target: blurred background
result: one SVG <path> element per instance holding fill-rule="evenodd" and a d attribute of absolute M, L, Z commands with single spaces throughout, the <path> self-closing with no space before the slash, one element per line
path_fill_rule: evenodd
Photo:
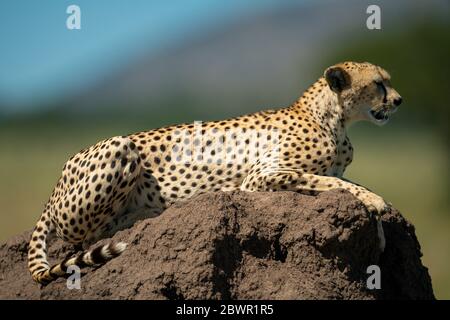
<path fill-rule="evenodd" d="M 393 85 L 403 95 L 404 103 L 388 124 L 381 128 L 368 123 L 358 123 L 349 130 L 355 149 L 354 161 L 346 173 L 347 177 L 369 187 L 395 205 L 414 226 L 423 251 L 423 263 L 429 268 L 436 296 L 450 299 L 449 125 L 450 87 L 449 83 L 450 31 L 450 6 L 447 0 L 362 1 L 210 0 L 135 1 L 105 0 L 37 1 L 3 0 L 0 7 L 0 241 L 33 227 L 60 174 L 60 170 L 69 156 L 102 139 L 176 123 L 224 118 L 268 108 L 288 106 L 331 65 L 344 60 L 367 61 L 381 65 L 391 73 Z M 381 9 L 381 30 L 368 30 L 366 26 L 368 4 L 378 4 Z M 66 29 L 67 7 L 76 3 L 81 9 L 81 30 Z"/>

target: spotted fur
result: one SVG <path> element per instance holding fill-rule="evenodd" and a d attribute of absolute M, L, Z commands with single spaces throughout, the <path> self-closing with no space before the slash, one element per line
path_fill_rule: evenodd
<path fill-rule="evenodd" d="M 369 210 L 380 216 L 388 208 L 384 200 L 367 189 L 342 178 L 345 169 L 352 161 L 354 151 L 345 130 L 351 122 L 367 119 L 378 124 L 384 124 L 400 103 L 402 97 L 390 86 L 390 75 L 383 69 L 369 63 L 344 62 L 331 67 L 290 107 L 259 112 L 221 121 L 176 125 L 104 140 L 76 154 L 64 165 L 62 174 L 32 234 L 29 249 L 29 269 L 35 282 L 45 284 L 63 275 L 69 265 L 85 266 L 101 264 L 120 254 L 126 248 L 124 243 L 111 243 L 77 255 L 51 267 L 47 263 L 46 238 L 53 232 L 64 240 L 87 249 L 98 240 L 113 235 L 116 231 L 129 227 L 138 220 L 156 216 L 173 203 L 201 193 L 221 190 L 270 191 L 288 190 L 300 192 L 317 192 L 339 188 L 347 189 L 365 204 Z M 382 228 L 379 221 L 380 246 L 384 247 Z"/>

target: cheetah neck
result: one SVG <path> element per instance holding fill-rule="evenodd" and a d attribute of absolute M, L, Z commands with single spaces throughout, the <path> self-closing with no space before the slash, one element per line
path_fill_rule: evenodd
<path fill-rule="evenodd" d="M 330 89 L 324 78 L 321 78 L 308 88 L 305 92 L 295 103 L 291 108 L 296 112 L 302 114 L 310 120 L 314 122 L 324 130 L 335 136 L 345 135 L 348 122 L 345 113 L 345 109 L 340 100 L 337 94 Z"/>

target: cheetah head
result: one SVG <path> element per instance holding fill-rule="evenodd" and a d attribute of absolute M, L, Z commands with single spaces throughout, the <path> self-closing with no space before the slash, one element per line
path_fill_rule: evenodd
<path fill-rule="evenodd" d="M 398 107 L 401 103 L 402 99 L 398 92 L 391 86 L 390 80 L 390 76 L 387 71 L 380 67 L 367 62 L 362 63 L 352 62 L 344 62 L 330 67 L 325 70 L 324 77 L 330 88 L 334 92 L 338 95 L 340 103 L 343 107 L 344 115 L 348 123 L 360 120 L 368 120 L 378 125 L 382 125 L 388 122 L 391 114 L 397 111 Z"/>

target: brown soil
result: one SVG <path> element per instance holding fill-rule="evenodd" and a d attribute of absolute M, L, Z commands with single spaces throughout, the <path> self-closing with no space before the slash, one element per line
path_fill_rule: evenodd
<path fill-rule="evenodd" d="M 14 237 L 0 247 L 0 298 L 7 299 L 435 299 L 427 268 L 422 265 L 420 247 L 412 227 L 396 209 L 384 216 L 384 227 L 387 243 L 384 254 L 379 253 L 375 221 L 371 219 L 361 203 L 346 191 L 336 190 L 313 196 L 302 195 L 290 192 L 266 193 L 249 193 L 241 192 L 205 194 L 171 207 L 159 217 L 138 222 L 132 228 L 119 232 L 112 239 L 128 242 L 128 248 L 122 255 L 96 269 L 84 269 L 81 281 L 81 290 L 69 290 L 66 285 L 66 279 L 62 278 L 41 289 L 31 279 L 26 266 L 27 243 L 30 231 Z M 381 290 L 366 289 L 367 266 L 378 264 L 381 269 Z M 72 248 L 57 239 L 50 244 L 50 261 L 56 262 L 71 254 Z"/>

